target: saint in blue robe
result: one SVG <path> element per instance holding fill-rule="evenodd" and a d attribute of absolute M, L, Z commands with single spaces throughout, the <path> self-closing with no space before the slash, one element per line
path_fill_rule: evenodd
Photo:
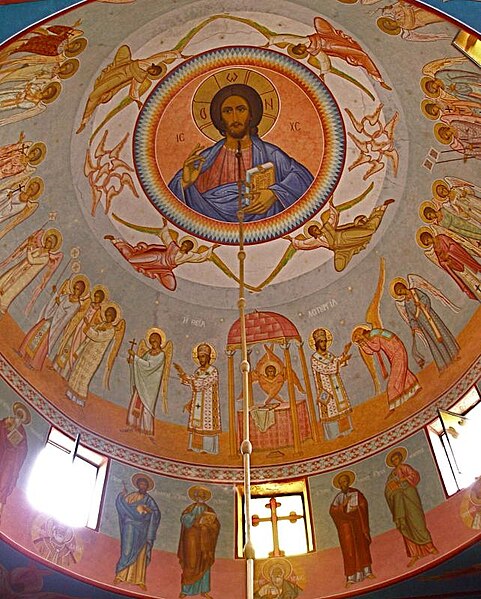
<path fill-rule="evenodd" d="M 121 555 L 116 567 L 116 573 L 118 574 L 136 562 L 145 547 L 145 567 L 151 562 L 152 547 L 155 540 L 161 516 L 159 508 L 154 499 L 148 494 L 142 494 L 135 492 L 128 495 L 121 493 L 117 496 L 116 504 L 119 520 L 121 543 Z M 135 584 L 145 584 L 145 570 L 142 575 L 143 580 L 131 581 Z M 137 499 L 131 502 L 132 498 Z"/>

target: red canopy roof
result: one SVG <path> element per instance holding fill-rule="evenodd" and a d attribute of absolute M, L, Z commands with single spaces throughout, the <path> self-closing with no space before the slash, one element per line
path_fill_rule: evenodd
<path fill-rule="evenodd" d="M 246 315 L 246 333 L 247 343 L 251 344 L 283 338 L 290 339 L 294 338 L 300 340 L 299 332 L 293 323 L 285 317 L 279 314 L 272 312 L 261 312 L 255 311 Z M 240 346 L 241 342 L 240 327 L 240 320 L 237 320 L 232 326 L 229 332 L 227 342 L 227 346 Z"/>

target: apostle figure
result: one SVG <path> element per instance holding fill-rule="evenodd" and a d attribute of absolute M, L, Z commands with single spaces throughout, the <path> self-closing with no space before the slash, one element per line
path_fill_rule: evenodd
<path fill-rule="evenodd" d="M 0 420 L 0 519 L 7 499 L 14 489 L 21 469 L 27 455 L 28 449 L 27 438 L 24 426 L 29 424 L 31 420 L 30 412 L 24 404 L 20 402 L 15 402 L 12 407 L 13 415 Z"/>
<path fill-rule="evenodd" d="M 198 143 L 187 157 L 182 168 L 169 183 L 169 187 L 176 197 L 189 207 L 203 215 L 224 222 L 238 222 L 238 177 L 245 181 L 247 171 L 253 167 L 269 165 L 274 171 L 274 183 L 257 191 L 244 210 L 244 221 L 253 221 L 269 217 L 279 213 L 293 204 L 306 192 L 314 178 L 306 168 L 275 145 L 262 141 L 258 136 L 258 127 L 263 115 L 263 104 L 260 95 L 254 88 L 244 84 L 232 84 L 219 89 L 210 103 L 210 115 L 212 122 L 223 138 L 206 150 Z M 240 152 L 241 174 L 238 167 L 238 152 Z"/>
<path fill-rule="evenodd" d="M 0 265 L 0 270 L 12 262 L 16 263 L 0 276 L 0 313 L 5 313 L 14 299 L 34 280 L 37 275 L 45 269 L 45 272 L 40 282 L 35 288 L 25 311 L 28 314 L 42 291 L 61 262 L 63 255 L 59 250 L 62 244 L 62 235 L 57 229 L 44 230 L 40 229 L 28 238 L 19 246 Z"/>
<path fill-rule="evenodd" d="M 413 354 L 418 364 L 421 368 L 425 365 L 425 360 L 422 354 L 416 346 L 416 335 L 418 335 L 429 350 L 439 371 L 449 366 L 459 353 L 460 348 L 455 338 L 438 314 L 432 307 L 430 298 L 426 292 L 428 291 L 455 312 L 459 312 L 459 308 L 453 304 L 443 293 L 419 275 L 409 274 L 407 282 L 399 276 L 391 282 L 391 295 L 396 301 L 396 306 L 400 314 L 410 327 L 413 335 Z"/>
<path fill-rule="evenodd" d="M 390 413 L 416 394 L 421 388 L 416 377 L 408 368 L 408 356 L 404 345 L 399 337 L 389 330 L 383 329 L 370 329 L 368 325 L 362 325 L 355 328 L 352 334 L 352 341 L 358 345 L 363 359 L 376 355 L 380 366 L 383 377 L 388 379 L 386 391 Z M 382 357 L 386 357 L 390 365 L 390 372 L 388 373 Z"/>
<path fill-rule="evenodd" d="M 154 483 L 150 477 L 142 473 L 138 473 L 132 476 L 132 484 L 138 490 L 128 493 L 124 483 L 124 490 L 117 496 L 116 505 L 119 520 L 121 547 L 121 556 L 117 563 L 114 584 L 125 582 L 139 586 L 142 590 L 146 590 L 146 571 L 152 556 L 152 550 L 161 518 L 160 510 L 156 502 L 149 493 L 154 487 Z"/>
<path fill-rule="evenodd" d="M 137 354 L 130 348 L 128 361 L 130 366 L 132 394 L 127 415 L 127 423 L 131 429 L 153 437 L 154 433 L 155 411 L 158 398 L 162 394 L 163 410 L 167 414 L 168 385 L 172 352 L 172 342 L 166 340 L 165 334 L 161 329 L 153 327 L 147 332 L 146 339 L 147 343 L 142 340 Z"/>
<path fill-rule="evenodd" d="M 188 430 L 189 434 L 188 449 L 197 452 L 203 452 L 217 454 L 219 450 L 219 434 L 221 430 L 221 419 L 219 397 L 219 380 L 218 371 L 212 364 L 216 357 L 216 352 L 213 346 L 204 342 L 194 347 L 192 353 L 194 361 L 199 365 L 193 375 L 187 375 L 179 365 L 174 363 L 174 366 L 177 370 L 182 384 L 190 387 L 192 392 L 191 400 L 183 408 L 189 412 Z"/>
<path fill-rule="evenodd" d="M 367 578 L 374 578 L 371 567 L 372 561 L 370 550 L 371 538 L 369 524 L 368 503 L 362 492 L 351 486 L 355 480 L 354 472 L 347 470 L 337 474 L 333 480 L 333 486 L 339 489 L 339 493 L 335 496 L 331 504 L 329 512 L 336 526 L 344 562 L 344 569 L 346 577 L 346 588 Z"/>
<path fill-rule="evenodd" d="M 481 530 L 481 477 L 477 476 L 473 484 L 465 491 L 460 509 L 460 513 L 463 520 L 466 524 L 468 526 L 474 530 Z"/>
<path fill-rule="evenodd" d="M 105 309 L 100 323 L 87 329 L 85 338 L 78 350 L 78 357 L 75 362 L 68 380 L 68 388 L 66 395 L 72 402 L 84 407 L 88 393 L 90 383 L 111 343 L 112 345 L 104 374 L 103 383 L 105 388 L 109 388 L 110 373 L 122 342 L 125 330 L 125 320 L 121 319 L 121 309 L 112 302 Z"/>
<path fill-rule="evenodd" d="M 60 288 L 58 294 L 54 293 L 42 311 L 38 322 L 27 332 L 19 349 L 19 353 L 29 367 L 40 370 L 44 363 L 47 356 L 52 350 L 67 324 L 80 309 L 85 296 L 89 291 L 89 281 L 86 276 L 79 274 L 64 282 Z"/>
<path fill-rule="evenodd" d="M 341 435 L 348 434 L 352 431 L 352 424 L 350 415 L 352 408 L 340 374 L 340 368 L 346 365 L 350 358 L 349 350 L 352 343 L 346 345 L 342 354 L 338 357 L 327 350 L 332 343 L 332 334 L 328 329 L 318 328 L 312 332 L 309 341 L 310 348 L 317 350 L 311 357 L 311 366 L 316 386 L 320 418 L 326 439 L 333 439 Z"/>
<path fill-rule="evenodd" d="M 78 351 L 86 337 L 86 333 L 90 327 L 94 327 L 102 322 L 102 314 L 101 310 L 104 302 L 108 300 L 108 289 L 102 285 L 95 285 L 91 291 L 90 298 L 83 302 L 81 309 L 77 312 L 64 329 L 57 353 L 54 360 L 54 369 L 66 378 L 70 375 L 74 363 L 78 357 Z"/>
<path fill-rule="evenodd" d="M 417 487 L 420 481 L 420 475 L 414 468 L 404 462 L 407 456 L 407 450 L 403 447 L 397 447 L 389 452 L 386 458 L 386 463 L 392 470 L 387 480 L 385 488 L 385 496 L 395 524 L 403 538 L 407 555 L 410 559 L 406 567 L 411 567 L 418 559 L 431 554 L 439 553 L 432 541 L 431 536 L 427 528 L 423 508 Z"/>
<path fill-rule="evenodd" d="M 181 516 L 181 529 L 177 554 L 182 572 L 181 579 L 181 591 L 179 598 L 200 595 L 206 599 L 212 599 L 209 593 L 211 589 L 210 571 L 215 561 L 215 552 L 220 526 L 216 513 L 207 503 L 212 497 L 210 490 L 197 484 L 188 490 L 188 496 L 194 502 L 184 510 Z"/>

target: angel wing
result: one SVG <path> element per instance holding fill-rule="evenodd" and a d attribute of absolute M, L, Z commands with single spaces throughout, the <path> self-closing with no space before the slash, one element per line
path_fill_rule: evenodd
<path fill-rule="evenodd" d="M 104 68 L 102 70 L 95 82 L 94 89 L 99 85 L 103 83 L 104 78 L 113 68 L 126 64 L 130 63 L 132 59 L 130 47 L 126 45 L 121 45 L 118 49 L 115 56 L 113 61 Z"/>
<path fill-rule="evenodd" d="M 443 292 L 421 276 L 416 274 L 408 274 L 407 279 L 410 288 L 415 288 L 422 289 L 430 293 L 440 301 L 446 306 L 450 308 L 453 312 L 457 313 L 460 311 L 460 307 L 451 302 L 443 293 Z"/>
<path fill-rule="evenodd" d="M 108 134 L 108 130 L 105 130 L 103 135 L 95 150 L 94 155 L 95 158 L 100 158 L 106 154 L 107 152 L 105 145 L 107 138 Z"/>
<path fill-rule="evenodd" d="M 412 327 L 406 310 L 404 301 L 396 301 L 395 304 L 398 311 L 401 316 L 412 330 L 413 334 L 412 353 L 416 361 L 420 367 L 423 367 L 425 363 L 425 358 L 417 347 L 416 344 L 416 338 L 419 338 L 425 347 L 429 349 L 427 341 L 424 335 L 420 329 Z"/>
<path fill-rule="evenodd" d="M 380 267 L 378 281 L 374 295 L 366 312 L 366 322 L 372 325 L 372 327 L 382 329 L 383 325 L 380 313 L 380 301 L 383 293 L 385 280 L 385 261 L 383 257 L 380 258 Z M 359 347 L 358 347 L 361 357 L 367 368 L 373 381 L 376 396 L 381 392 L 381 386 L 375 365 L 374 356 L 366 353 Z"/>
<path fill-rule="evenodd" d="M 37 299 L 60 264 L 63 258 L 64 254 L 61 252 L 57 252 L 50 255 L 49 261 L 47 266 L 46 266 L 44 274 L 41 280 L 34 290 L 33 290 L 31 298 L 24 311 L 25 315 L 29 315 Z"/>
<path fill-rule="evenodd" d="M 18 225 L 35 213 L 40 203 L 36 202 L 27 202 L 25 208 L 12 219 L 8 223 L 4 228 L 0 230 L 0 239 L 1 239 Z"/>
<path fill-rule="evenodd" d="M 481 187 L 480 187 L 473 183 L 456 177 L 446 176 L 444 179 L 450 187 L 468 187 L 474 190 L 476 195 L 481 196 Z"/>
<path fill-rule="evenodd" d="M 455 64 L 459 64 L 467 61 L 468 59 L 465 57 L 456 57 L 454 58 L 444 58 L 432 61 L 428 63 L 423 67 L 422 72 L 425 75 L 430 76 L 434 78 L 437 72 L 442 69 L 449 67 Z"/>
<path fill-rule="evenodd" d="M 122 151 L 128 138 L 129 133 L 127 132 L 125 135 L 117 145 L 109 152 L 110 156 L 117 159 L 119 158 Z"/>
<path fill-rule="evenodd" d="M 338 212 L 342 212 L 343 211 L 348 210 L 360 202 L 371 192 L 374 187 L 374 183 L 372 181 L 371 184 L 359 195 L 352 199 L 342 203 L 335 206 Z"/>
<path fill-rule="evenodd" d="M 109 382 L 110 384 L 110 376 L 114 363 L 119 351 L 125 333 L 126 323 L 124 319 L 121 319 L 114 327 L 114 342 L 112 346 L 109 354 L 106 368 L 103 379 L 103 384 L 105 388 L 110 389 Z"/>
<path fill-rule="evenodd" d="M 162 408 L 164 414 L 168 414 L 168 389 L 173 352 L 173 346 L 172 341 L 168 340 L 162 348 L 164 352 L 165 357 L 164 368 L 162 376 L 161 386 Z"/>
<path fill-rule="evenodd" d="M 285 375 L 285 366 L 283 361 L 277 356 L 273 350 L 273 344 L 268 345 L 264 343 L 265 355 L 258 361 L 258 366 L 263 359 L 264 361 L 262 365 L 264 367 L 264 362 L 274 364 L 277 368 L 278 371 Z"/>
<path fill-rule="evenodd" d="M 359 352 L 361 357 L 369 372 L 373 382 L 375 393 L 376 396 L 381 393 L 381 387 L 375 364 L 374 355 L 366 354 L 358 345 Z"/>
<path fill-rule="evenodd" d="M 70 292 L 71 291 L 70 287 L 71 283 L 71 279 L 65 279 L 58 290 L 58 295 L 64 295 Z"/>
<path fill-rule="evenodd" d="M 112 217 L 117 221 L 126 226 L 134 230 L 154 235 L 162 239 L 161 235 L 163 230 L 162 228 L 148 227 L 131 223 L 123 219 L 114 213 L 112 213 Z M 169 229 L 169 233 L 173 241 L 177 242 L 179 236 L 178 232 L 172 229 Z"/>
<path fill-rule="evenodd" d="M 94 172 L 96 172 L 97 168 L 97 166 L 93 161 L 91 157 L 89 149 L 87 149 L 86 154 L 84 165 L 84 174 L 87 178 L 88 177 Z"/>
<path fill-rule="evenodd" d="M 395 302 L 396 308 L 401 316 L 405 322 L 409 325 L 409 318 L 405 307 L 405 303 L 404 300 L 399 301 L 397 299 Z"/>
<path fill-rule="evenodd" d="M 434 41 L 442 39 L 447 39 L 450 37 L 448 34 L 440 33 L 421 33 L 411 30 L 403 29 L 401 33 L 401 38 L 409 41 L 422 42 Z"/>
<path fill-rule="evenodd" d="M 147 344 L 143 338 L 139 343 L 138 350 L 137 349 L 137 354 L 141 359 L 149 350 L 149 348 Z"/>
<path fill-rule="evenodd" d="M 424 251 L 425 256 L 434 264 L 438 267 L 443 269 L 444 270 L 442 266 L 440 264 L 433 247 L 430 247 Z"/>
<path fill-rule="evenodd" d="M 385 260 L 382 256 L 380 259 L 380 265 L 378 281 L 374 295 L 366 312 L 366 322 L 370 324 L 375 328 L 383 329 L 383 325 L 380 313 L 380 303 L 384 288 L 385 278 Z"/>

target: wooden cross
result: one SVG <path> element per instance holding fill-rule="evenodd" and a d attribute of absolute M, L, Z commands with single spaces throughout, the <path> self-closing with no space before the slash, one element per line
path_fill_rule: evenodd
<path fill-rule="evenodd" d="M 285 552 L 279 549 L 279 545 L 278 522 L 282 520 L 288 520 L 293 524 L 304 516 L 296 514 L 296 512 L 292 511 L 286 516 L 277 516 L 277 510 L 282 504 L 277 501 L 275 497 L 271 497 L 268 504 L 264 506 L 271 510 L 271 517 L 261 518 L 257 515 L 252 515 L 252 526 L 257 526 L 262 522 L 272 522 L 273 542 L 274 548 L 272 552 L 269 552 L 269 557 L 280 557 L 284 556 Z"/>

